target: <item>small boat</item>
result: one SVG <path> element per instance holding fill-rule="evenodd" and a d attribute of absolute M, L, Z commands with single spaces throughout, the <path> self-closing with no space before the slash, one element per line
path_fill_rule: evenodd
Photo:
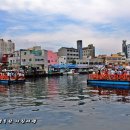
<path fill-rule="evenodd" d="M 75 69 L 70 69 L 70 71 L 62 73 L 64 74 L 71 75 L 76 75 L 80 73 L 76 72 L 75 73 Z"/>

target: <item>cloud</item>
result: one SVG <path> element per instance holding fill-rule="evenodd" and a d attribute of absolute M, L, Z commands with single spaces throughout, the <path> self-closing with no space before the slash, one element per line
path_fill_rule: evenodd
<path fill-rule="evenodd" d="M 62 14 L 78 19 L 76 18 L 83 20 L 88 20 L 91 22 L 110 22 L 109 19 L 110 18 L 119 17 L 123 15 L 130 15 L 129 13 L 129 9 L 130 1 L 128 0 L 105 0 L 101 1 L 97 0 L 58 0 L 48 0 L 50 1 L 42 0 L 21 0 L 17 1 L 11 0 L 5 0 L 1 2 L 0 7 L 1 10 L 12 11 L 30 11 L 35 12 L 39 14 L 39 10 L 41 15 L 44 14 Z"/>
<path fill-rule="evenodd" d="M 1 0 L 0 9 L 0 15 L 2 18 L 0 22 L 0 32 L 3 37 L 11 39 L 11 38 L 15 40 L 17 48 L 21 47 L 23 49 L 25 45 L 29 46 L 37 44 L 42 45 L 44 48 L 57 50 L 59 47 L 63 46 L 76 47 L 76 42 L 78 39 L 82 39 L 84 43 L 84 47 L 90 43 L 93 43 L 96 47 L 97 53 L 105 52 L 108 53 L 119 51 L 121 50 L 121 43 L 122 39 L 127 39 L 129 42 L 130 28 L 130 10 L 129 8 L 130 4 L 130 0 L 101 0 L 103 1 L 95 0 L 47 0 L 49 1 L 43 0 L 16 0 L 18 1 L 10 0 Z"/>
<path fill-rule="evenodd" d="M 50 49 L 56 51 L 61 47 L 75 47 L 76 49 L 76 41 L 82 39 L 83 41 L 83 45 L 84 47 L 88 45 L 89 44 L 94 44 L 96 47 L 96 53 L 99 54 L 104 53 L 102 54 L 108 53 L 106 54 L 114 53 L 120 51 L 121 51 L 121 45 L 122 39 L 125 37 L 121 37 L 114 35 L 114 36 L 112 35 L 108 37 L 107 35 L 105 36 L 103 36 L 99 33 L 95 31 L 96 32 L 91 31 L 91 29 L 83 30 L 85 29 L 78 26 L 71 25 L 63 27 L 62 30 L 54 33 L 30 33 L 30 34 L 17 37 L 13 37 L 15 38 L 13 39 L 26 39 L 23 43 L 23 40 L 22 41 L 22 43 L 25 48 L 27 43 L 29 43 L 30 46 L 27 47 L 31 47 L 31 43 L 34 45 L 40 45 L 45 49 Z M 19 48 L 19 44 L 21 44 L 21 40 L 17 40 L 16 43 L 18 44 L 16 44 Z"/>

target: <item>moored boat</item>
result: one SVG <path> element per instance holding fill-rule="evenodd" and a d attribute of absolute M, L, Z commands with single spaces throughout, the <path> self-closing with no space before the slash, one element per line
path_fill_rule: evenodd
<path fill-rule="evenodd" d="M 1 72 L 0 75 L 0 83 L 5 84 L 17 83 L 21 83 L 25 82 L 25 78 L 24 73 L 20 72 L 8 71 L 4 71 L 6 72 Z"/>
<path fill-rule="evenodd" d="M 90 74 L 87 79 L 87 85 L 90 86 L 96 86 L 107 87 L 122 88 L 126 89 L 130 89 L 130 75 L 124 74 L 119 75 L 117 74 L 112 75 L 110 74 Z"/>
<path fill-rule="evenodd" d="M 74 70 L 76 69 L 70 69 L 70 71 L 62 73 L 64 74 L 71 75 L 75 75 L 80 74 Z"/>

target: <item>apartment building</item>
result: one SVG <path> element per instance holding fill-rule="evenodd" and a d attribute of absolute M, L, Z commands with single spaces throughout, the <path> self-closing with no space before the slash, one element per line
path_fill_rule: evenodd
<path fill-rule="evenodd" d="M 83 58 L 84 56 L 94 58 L 95 56 L 95 46 L 94 48 L 93 44 L 89 44 L 88 47 L 86 47 L 82 48 L 83 52 Z"/>
<path fill-rule="evenodd" d="M 5 41 L 4 39 L 0 39 L 0 62 L 1 62 L 3 54 L 9 54 L 14 52 L 15 50 L 15 42 L 14 44 L 11 40 Z"/>
<path fill-rule="evenodd" d="M 66 63 L 72 63 L 73 60 L 79 59 L 79 54 L 78 49 L 73 48 L 61 47 L 58 51 L 58 55 L 59 57 L 63 57 L 63 55 L 66 59 Z"/>
<path fill-rule="evenodd" d="M 17 51 L 14 52 L 9 58 L 9 65 L 11 66 L 15 66 L 13 67 L 18 66 L 28 66 L 38 68 L 45 69 L 48 65 L 47 66 L 47 61 L 45 61 L 45 57 L 47 57 L 47 55 L 46 50 L 42 50 L 40 46 L 34 46 L 33 48 L 25 49 L 21 49 Z"/>

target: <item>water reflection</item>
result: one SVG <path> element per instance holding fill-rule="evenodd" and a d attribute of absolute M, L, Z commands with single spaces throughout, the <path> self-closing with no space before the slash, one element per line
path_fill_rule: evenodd
<path fill-rule="evenodd" d="M 3 95 L 7 96 L 8 94 L 8 86 L 6 87 L 2 85 L 0 85 L 0 96 L 5 96 Z"/>
<path fill-rule="evenodd" d="M 99 95 L 99 99 L 101 100 L 105 98 L 110 101 L 112 102 L 113 101 L 121 102 L 130 103 L 130 90 L 128 89 L 115 89 L 109 88 L 95 87 L 91 87 L 93 88 L 89 88 L 89 95 L 90 93 L 94 96 L 95 95 Z"/>

